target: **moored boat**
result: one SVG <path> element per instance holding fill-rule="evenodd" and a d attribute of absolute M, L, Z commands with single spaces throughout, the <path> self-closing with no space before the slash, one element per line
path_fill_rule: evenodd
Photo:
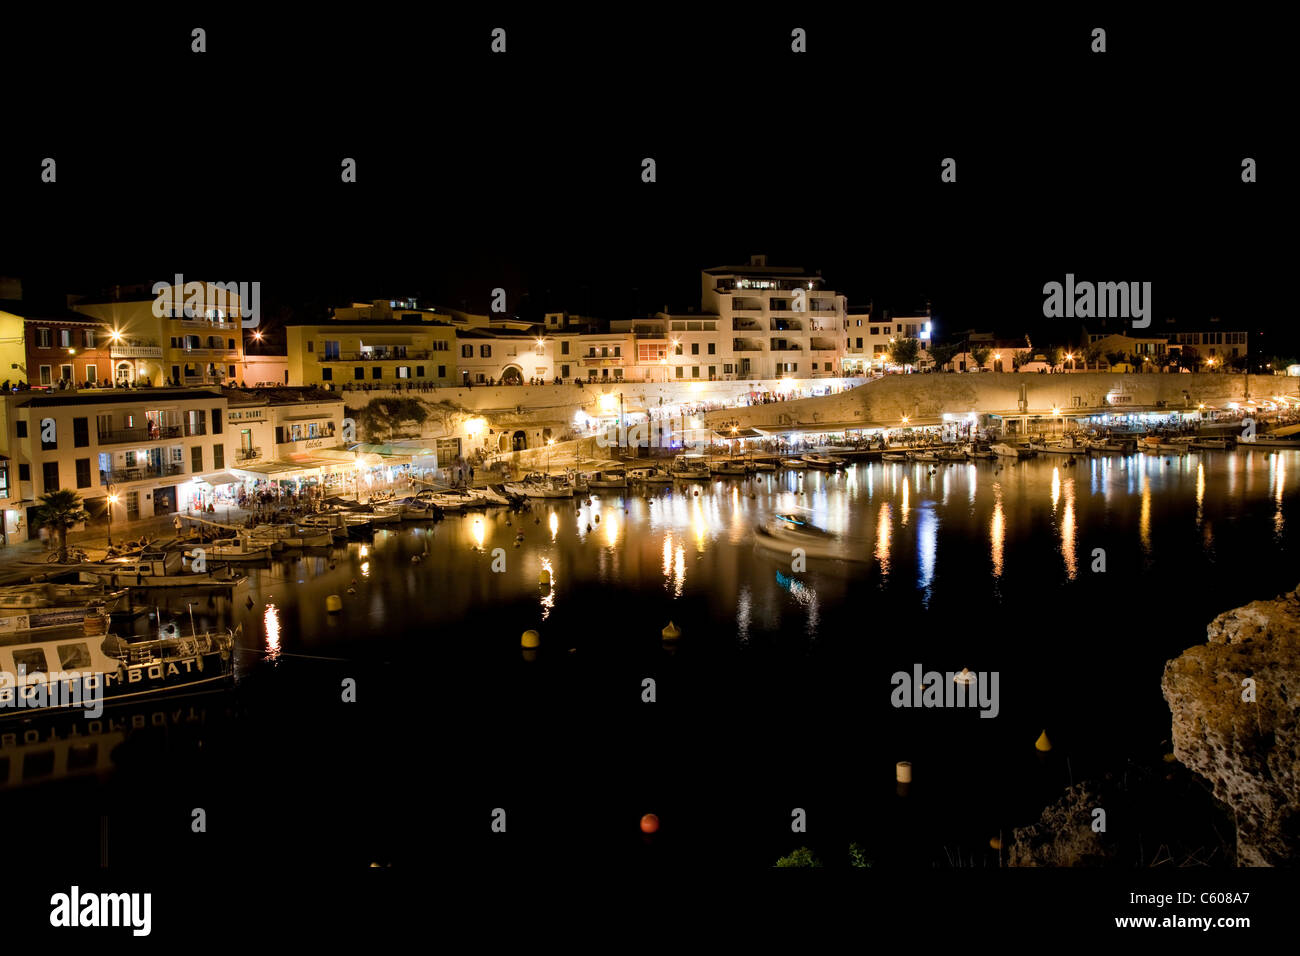
<path fill-rule="evenodd" d="M 708 466 L 711 475 L 723 477 L 740 477 L 748 473 L 744 461 L 724 459 L 710 462 Z"/>
<path fill-rule="evenodd" d="M 758 545 L 788 554 L 794 548 L 802 549 L 805 555 L 810 557 L 849 560 L 857 559 L 846 542 L 837 535 L 816 526 L 797 514 L 778 514 L 755 528 L 755 541 Z"/>
<path fill-rule="evenodd" d="M 801 459 L 805 462 L 807 466 L 820 470 L 835 470 L 842 467 L 847 463 L 844 458 L 817 453 L 810 453 L 801 456 Z"/>
<path fill-rule="evenodd" d="M 234 587 L 246 581 L 246 577 L 234 573 L 224 561 L 214 558 L 210 561 L 204 556 L 201 570 L 196 569 L 198 562 L 192 562 L 193 568 L 186 570 L 186 554 L 179 550 L 147 552 L 137 557 L 83 563 L 77 568 L 82 581 L 103 583 L 112 587 Z"/>
<path fill-rule="evenodd" d="M 587 476 L 587 487 L 592 490 L 603 489 L 621 489 L 627 487 L 627 475 L 624 469 L 610 469 L 593 473 Z"/>
<path fill-rule="evenodd" d="M 702 454 L 687 453 L 676 456 L 668 471 L 676 481 L 708 481 L 711 477 L 707 461 Z"/>
<path fill-rule="evenodd" d="M 999 457 L 1005 457 L 1019 459 L 1034 457 L 1036 453 L 1034 450 L 1024 446 L 1012 445 L 1005 442 L 1001 442 L 992 445 L 990 449 L 993 453 Z"/>
<path fill-rule="evenodd" d="M 634 483 L 657 484 L 671 483 L 673 479 L 671 475 L 661 469 L 652 467 L 629 469 L 628 474 L 629 481 Z"/>

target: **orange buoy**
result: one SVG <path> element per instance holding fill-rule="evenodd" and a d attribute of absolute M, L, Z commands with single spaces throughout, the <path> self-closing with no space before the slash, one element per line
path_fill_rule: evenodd
<path fill-rule="evenodd" d="M 641 818 L 640 827 L 643 833 L 652 834 L 656 832 L 659 828 L 659 818 L 654 814 L 646 814 Z"/>
<path fill-rule="evenodd" d="M 1044 729 L 1035 744 L 1036 749 L 1041 752 L 1049 752 L 1053 747 Z"/>

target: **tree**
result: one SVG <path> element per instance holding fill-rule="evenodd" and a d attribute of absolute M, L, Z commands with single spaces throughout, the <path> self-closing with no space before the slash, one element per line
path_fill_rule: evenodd
<path fill-rule="evenodd" d="M 416 399 L 394 398 L 378 398 L 356 412 L 356 418 L 359 431 L 372 442 L 378 443 L 390 441 L 397 437 L 403 437 L 396 434 L 398 429 L 407 422 L 414 422 L 418 425 L 422 425 L 428 417 L 428 409 Z"/>
<path fill-rule="evenodd" d="M 778 859 L 775 865 L 777 867 L 823 867 L 822 862 L 816 858 L 810 849 L 806 847 L 800 847 L 788 855 Z"/>
<path fill-rule="evenodd" d="M 978 368 L 983 369 L 987 363 L 991 354 L 991 348 L 984 346 L 979 346 L 971 350 L 971 358 L 976 364 Z"/>
<path fill-rule="evenodd" d="M 1090 367 L 1095 364 L 1098 365 L 1103 351 L 1100 345 L 1093 343 L 1086 347 L 1084 351 L 1085 366 Z"/>
<path fill-rule="evenodd" d="M 1199 351 L 1194 348 L 1186 347 L 1181 349 L 1178 355 L 1178 363 L 1180 367 L 1189 369 L 1194 372 L 1198 371 L 1203 361 Z"/>
<path fill-rule="evenodd" d="M 1033 359 L 1033 352 L 1029 349 L 1012 352 L 1012 365 L 1014 370 L 1018 370 L 1022 367 L 1030 363 Z"/>
<path fill-rule="evenodd" d="M 954 357 L 961 349 L 960 343 L 951 343 L 949 344 L 931 344 L 927 349 L 937 368 L 942 368 L 948 365 Z"/>
<path fill-rule="evenodd" d="M 64 489 L 42 495 L 35 515 L 39 526 L 47 528 L 54 534 L 61 562 L 67 562 L 67 532 L 72 528 L 89 520 L 90 516 L 84 507 L 81 497 L 75 491 Z"/>
<path fill-rule="evenodd" d="M 895 364 L 904 366 L 915 365 L 919 356 L 920 346 L 919 340 L 914 338 L 902 338 L 894 341 L 891 348 L 891 359 Z"/>
<path fill-rule="evenodd" d="M 1105 354 L 1108 365 L 1115 366 L 1122 364 L 1125 360 L 1125 356 L 1123 352 L 1117 351 L 1110 351 Z"/>

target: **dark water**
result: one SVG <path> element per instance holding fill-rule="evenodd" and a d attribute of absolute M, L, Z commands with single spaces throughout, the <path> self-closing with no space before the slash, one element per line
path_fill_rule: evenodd
<path fill-rule="evenodd" d="M 207 807 L 210 841 L 115 841 L 114 852 L 145 863 L 153 859 L 431 861 L 450 855 L 469 864 L 699 861 L 761 865 L 806 842 L 828 855 L 858 839 L 880 863 L 926 865 L 1033 820 L 1067 783 L 1166 753 L 1170 716 L 1159 691 L 1163 662 L 1204 638 L 1206 623 L 1221 611 L 1295 587 L 1300 570 L 1289 540 L 1300 455 L 1260 450 L 1232 453 L 942 465 L 862 463 L 838 475 L 789 473 L 632 493 L 593 493 L 591 501 L 534 501 L 531 512 L 471 515 L 375 533 L 374 541 L 262 567 L 232 600 L 160 593 L 157 601 L 177 612 L 192 606 L 198 625 L 244 625 L 235 692 L 146 709 L 102 742 L 106 771 L 40 772 L 0 793 L 0 807 L 60 821 L 58 839 L 94 858 L 102 813 L 124 829 L 162 817 L 186 832 L 193 807 Z M 982 720 L 975 710 L 893 708 L 891 674 L 922 670 L 998 672 L 998 717 Z M 849 539 L 852 562 L 808 559 L 805 571 L 753 543 L 754 524 L 792 510 Z M 907 797 L 895 792 L 894 764 L 913 761 L 915 781 Z M 636 823 L 648 811 L 661 816 L 661 833 L 644 839 Z M 659 632 L 672 619 L 683 631 L 675 651 L 664 649 Z M 519 634 L 538 629 L 542 648 L 525 660 Z M 790 833 L 792 809 L 808 811 L 809 834 Z M 507 834 L 490 833 L 490 812 L 506 809 Z M 1032 746 L 1045 728 L 1055 747 L 1045 759 Z M 356 680 L 357 702 L 341 701 L 343 680 Z M 655 680 L 656 702 L 642 702 L 644 679 Z M 328 595 L 343 597 L 342 613 L 326 613 Z"/>

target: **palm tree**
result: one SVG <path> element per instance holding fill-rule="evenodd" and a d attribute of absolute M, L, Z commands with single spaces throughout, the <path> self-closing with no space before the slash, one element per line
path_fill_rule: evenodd
<path fill-rule="evenodd" d="M 67 562 L 67 534 L 68 530 L 89 520 L 90 516 L 84 507 L 81 498 L 75 491 L 64 489 L 42 494 L 36 513 L 37 520 L 40 526 L 50 529 L 56 539 L 60 562 Z"/>
<path fill-rule="evenodd" d="M 978 368 L 982 370 L 987 363 L 991 355 L 992 351 L 989 347 L 979 346 L 971 350 L 971 358 L 976 364 Z"/>

